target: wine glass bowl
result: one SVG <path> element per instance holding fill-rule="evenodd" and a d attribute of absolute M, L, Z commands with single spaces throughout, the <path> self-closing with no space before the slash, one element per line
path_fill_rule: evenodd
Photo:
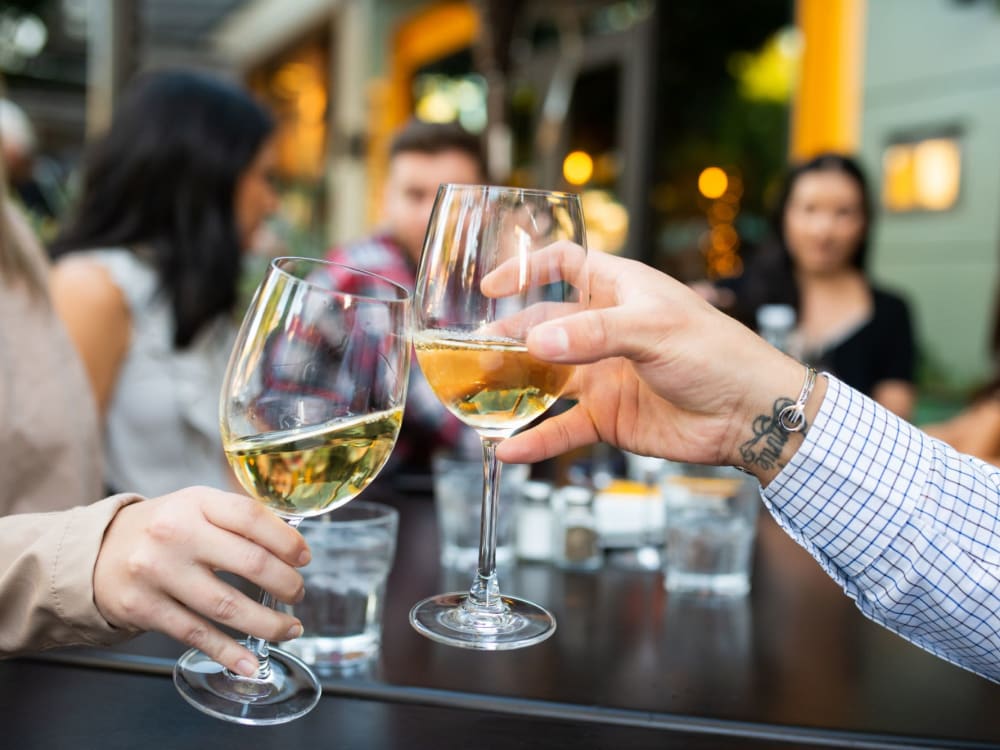
<path fill-rule="evenodd" d="M 578 196 L 569 193 L 472 185 L 443 185 L 439 189 L 425 239 L 414 295 L 414 347 L 420 367 L 431 388 L 449 411 L 477 431 L 483 444 L 484 475 L 480 549 L 477 571 L 469 591 L 438 595 L 417 604 L 410 612 L 410 623 L 425 636 L 450 645 L 481 650 L 515 649 L 542 641 L 555 631 L 555 618 L 538 605 L 500 593 L 495 564 L 497 507 L 500 465 L 495 456 L 495 445 L 544 413 L 557 400 L 573 372 L 572 366 L 543 362 L 529 354 L 525 341 L 532 326 L 582 310 L 588 301 L 584 223 Z"/>
<path fill-rule="evenodd" d="M 425 376 L 438 396 L 450 411 L 482 435 L 507 437 L 517 429 L 526 425 L 549 408 L 559 396 L 573 371 L 572 366 L 544 364 L 531 356 L 522 342 L 505 337 L 450 331 L 440 336 L 422 334 L 414 339 L 417 357 Z"/>
<path fill-rule="evenodd" d="M 243 488 L 294 527 L 304 518 L 328 512 L 354 498 L 375 478 L 388 459 L 401 427 L 411 351 L 409 294 L 403 288 L 377 275 L 318 260 L 299 258 L 273 259 L 245 315 L 228 366 L 220 402 L 220 423 L 225 454 Z M 174 682 L 183 697 L 198 709 L 219 718 L 245 724 L 272 724 L 290 721 L 312 709 L 320 697 L 319 683 L 304 662 L 249 635 L 245 645 L 258 656 L 258 673 L 250 679 L 229 672 L 195 648 L 182 655 L 174 669 Z M 271 596 L 262 591 L 261 604 L 271 606 Z"/>

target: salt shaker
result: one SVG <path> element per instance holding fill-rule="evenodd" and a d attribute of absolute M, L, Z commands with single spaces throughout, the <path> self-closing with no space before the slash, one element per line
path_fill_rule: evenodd
<path fill-rule="evenodd" d="M 552 489 L 550 483 L 539 481 L 526 481 L 523 486 L 517 507 L 516 554 L 519 559 L 529 561 L 550 561 L 552 557 L 552 538 L 553 515 L 550 500 Z"/>
<path fill-rule="evenodd" d="M 591 570 L 601 566 L 603 559 L 593 502 L 593 492 L 588 488 L 576 486 L 567 486 L 557 491 L 555 507 L 558 511 L 554 528 L 554 547 L 556 563 L 561 567 L 579 570 Z"/>

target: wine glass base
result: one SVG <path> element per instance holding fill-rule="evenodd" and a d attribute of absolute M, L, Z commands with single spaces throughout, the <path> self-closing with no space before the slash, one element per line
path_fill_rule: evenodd
<path fill-rule="evenodd" d="M 529 601 L 508 596 L 500 596 L 504 610 L 498 613 L 479 611 L 467 604 L 468 592 L 455 592 L 433 596 L 420 602 L 410 610 L 409 623 L 421 634 L 435 641 L 460 648 L 491 651 L 517 649 L 537 644 L 549 638 L 556 630 L 556 619 L 543 608 Z"/>
<path fill-rule="evenodd" d="M 322 691 L 316 677 L 304 662 L 282 650 L 271 648 L 269 652 L 270 674 L 267 679 L 247 678 L 234 674 L 197 649 L 191 649 L 181 656 L 174 668 L 174 683 L 181 695 L 195 708 L 215 718 L 247 725 L 268 725 L 289 722 L 304 715 L 317 705 Z"/>

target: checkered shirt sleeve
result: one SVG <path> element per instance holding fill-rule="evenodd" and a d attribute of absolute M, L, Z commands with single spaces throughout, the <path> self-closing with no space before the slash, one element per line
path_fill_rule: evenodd
<path fill-rule="evenodd" d="M 995 681 L 1000 681 L 1000 469 L 954 451 L 830 376 L 827 394 L 802 446 L 778 477 L 762 492 L 765 504 L 783 528 L 805 547 L 869 618 L 936 655 Z"/>
<path fill-rule="evenodd" d="M 413 440 L 430 440 L 438 447 L 452 447 L 469 440 L 470 430 L 449 413 L 431 389 L 414 358 L 411 365 L 403 428 L 393 454 L 406 455 L 411 451 Z M 415 285 L 414 270 L 405 259 L 404 250 L 396 245 L 388 237 L 374 236 L 333 249 L 327 255 L 327 260 L 378 274 L 403 286 L 412 294 Z M 349 289 L 346 278 L 337 283 L 341 290 L 362 294 L 368 291 L 363 284 Z"/>

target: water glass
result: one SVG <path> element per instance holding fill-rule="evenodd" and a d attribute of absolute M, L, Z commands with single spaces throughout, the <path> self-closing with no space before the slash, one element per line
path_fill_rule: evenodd
<path fill-rule="evenodd" d="M 665 538 L 664 571 L 666 588 L 671 591 L 691 591 L 727 595 L 742 595 L 749 592 L 752 555 L 760 500 L 759 485 L 756 479 L 733 468 L 677 464 L 666 475 L 662 484 L 665 507 Z"/>
<path fill-rule="evenodd" d="M 301 637 L 283 644 L 284 648 L 299 657 L 321 675 L 352 669 L 366 663 L 377 655 L 380 646 L 386 582 L 395 554 L 399 514 L 394 508 L 374 502 L 356 501 L 320 519 L 304 521 L 299 528 L 312 551 L 312 560 L 302 571 L 305 582 L 305 598 L 297 604 L 285 608 L 301 620 L 304 631 Z"/>
<path fill-rule="evenodd" d="M 443 567 L 471 571 L 475 570 L 478 561 L 482 508 L 483 462 L 480 456 L 471 457 L 450 453 L 438 453 L 432 460 L 435 509 L 440 539 L 440 562 Z M 511 564 L 515 556 L 515 528 L 516 504 L 529 473 L 528 465 L 511 465 L 504 468 L 500 482 L 500 494 L 502 501 L 498 509 L 496 563 L 499 568 Z"/>

